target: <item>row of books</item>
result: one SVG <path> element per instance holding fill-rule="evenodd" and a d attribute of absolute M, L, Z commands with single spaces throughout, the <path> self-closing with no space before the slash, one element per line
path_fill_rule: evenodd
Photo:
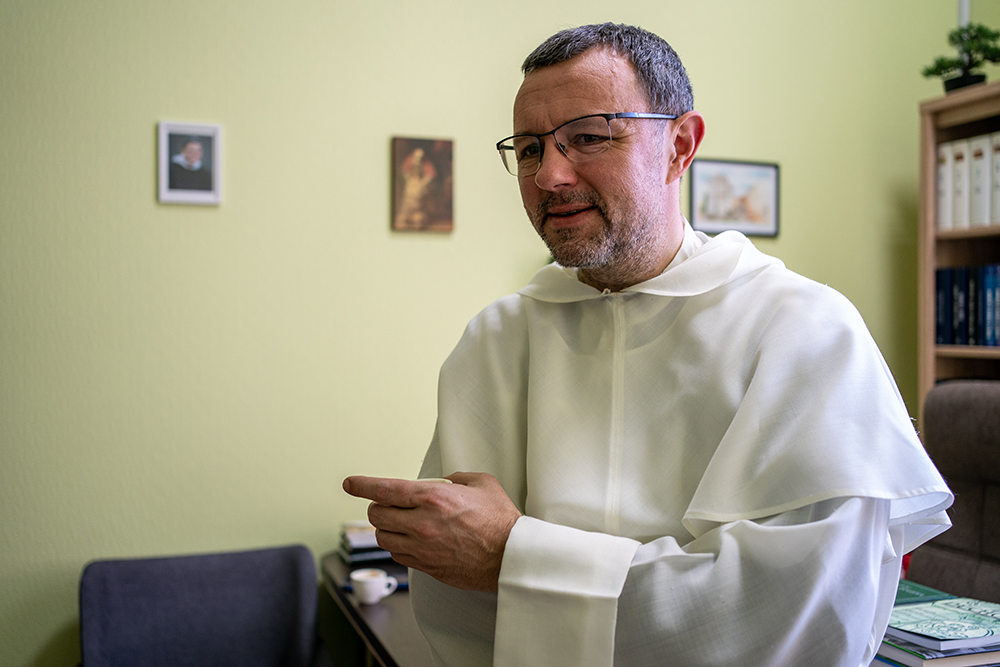
<path fill-rule="evenodd" d="M 339 566 L 333 565 L 334 580 L 346 591 L 352 591 L 350 573 L 357 569 L 373 567 L 384 570 L 397 580 L 398 590 L 408 589 L 408 568 L 392 560 L 390 553 L 380 548 L 377 544 L 374 527 L 366 520 L 345 522 L 342 526 L 337 554 L 342 562 Z"/>
<path fill-rule="evenodd" d="M 981 226 L 1000 225 L 1000 131 L 967 139 L 937 144 L 937 226 L 938 230 L 959 229 Z"/>
<path fill-rule="evenodd" d="M 1000 263 L 981 266 L 937 269 L 935 279 L 936 344 L 1000 346 L 1000 267 Z"/>
<path fill-rule="evenodd" d="M 337 551 L 341 559 L 348 565 L 356 565 L 362 563 L 374 563 L 391 560 L 391 553 L 380 548 L 376 541 L 375 528 L 366 521 L 355 521 L 342 524 L 340 544 Z"/>
<path fill-rule="evenodd" d="M 900 667 L 977 667 L 1000 664 L 1000 604 L 955 596 L 906 580 L 901 580 L 896 600 L 885 636 L 871 667 L 884 667 L 890 665 Z"/>

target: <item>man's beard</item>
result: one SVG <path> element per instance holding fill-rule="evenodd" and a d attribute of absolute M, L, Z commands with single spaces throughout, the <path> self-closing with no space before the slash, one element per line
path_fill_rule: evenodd
<path fill-rule="evenodd" d="M 648 219 L 627 221 L 609 211 L 607 204 L 595 191 L 548 196 L 537 205 L 534 211 L 529 211 L 529 217 L 557 263 L 563 266 L 585 269 L 630 269 L 640 263 L 653 246 L 655 225 L 650 225 Z M 595 207 L 604 224 L 597 230 L 588 232 L 585 237 L 579 229 L 550 230 L 544 223 L 551 207 L 566 204 L 581 204 Z"/>

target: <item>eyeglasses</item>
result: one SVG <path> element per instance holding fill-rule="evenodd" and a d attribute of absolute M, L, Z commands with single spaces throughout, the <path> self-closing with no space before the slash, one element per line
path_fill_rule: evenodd
<path fill-rule="evenodd" d="M 676 115 L 649 113 L 623 112 L 621 113 L 592 114 L 566 122 L 549 132 L 538 134 L 523 134 L 511 136 L 497 143 L 496 147 L 507 171 L 514 176 L 529 176 L 535 174 L 540 168 L 544 146 L 543 138 L 551 134 L 559 151 L 571 161 L 578 163 L 593 159 L 611 148 L 613 137 L 610 121 L 623 118 L 668 120 L 677 119 Z"/>

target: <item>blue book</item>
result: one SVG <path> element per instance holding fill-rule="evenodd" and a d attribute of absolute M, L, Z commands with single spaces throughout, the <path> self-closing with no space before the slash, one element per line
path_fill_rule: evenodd
<path fill-rule="evenodd" d="M 988 345 L 993 346 L 997 344 L 996 319 L 996 313 L 993 307 L 993 303 L 996 298 L 996 264 L 991 264 L 983 267 L 983 295 L 982 302 L 983 306 L 982 310 L 983 314 L 983 345 Z"/>
<path fill-rule="evenodd" d="M 981 311 L 980 307 L 981 275 L 981 267 L 970 267 L 965 270 L 967 278 L 966 301 L 966 325 L 967 331 L 966 335 L 967 345 L 982 345 L 980 334 L 980 323 Z"/>
<path fill-rule="evenodd" d="M 964 267 L 959 267 L 952 270 L 953 342 L 957 345 L 968 345 L 968 326 L 967 322 L 968 312 L 968 269 Z"/>
<path fill-rule="evenodd" d="M 986 310 L 989 323 L 986 325 L 989 332 L 990 339 L 989 345 L 1000 346 L 1000 264 L 991 264 L 987 267 L 987 281 L 989 285 L 987 288 L 987 300 Z"/>
<path fill-rule="evenodd" d="M 952 270 L 947 268 L 936 269 L 935 277 L 936 285 L 935 309 L 936 315 L 935 327 L 936 331 L 936 344 L 950 344 L 954 341 L 952 319 L 953 310 L 952 299 L 953 294 L 952 285 Z"/>

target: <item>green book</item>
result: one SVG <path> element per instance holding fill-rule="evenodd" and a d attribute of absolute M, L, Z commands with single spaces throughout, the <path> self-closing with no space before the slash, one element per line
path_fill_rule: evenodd
<path fill-rule="evenodd" d="M 895 600 L 895 605 L 923 602 L 929 602 L 954 598 L 955 596 L 933 588 L 904 579 L 900 579 Z"/>
<path fill-rule="evenodd" d="M 940 650 L 1000 645 L 1000 604 L 971 599 L 955 597 L 936 601 L 898 605 L 893 609 L 885 637 L 898 637 L 928 648 Z"/>

